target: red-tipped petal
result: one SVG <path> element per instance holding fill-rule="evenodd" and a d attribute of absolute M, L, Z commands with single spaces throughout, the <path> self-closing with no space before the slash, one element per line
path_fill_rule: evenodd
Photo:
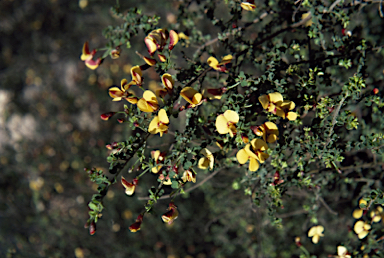
<path fill-rule="evenodd" d="M 178 43 L 179 39 L 178 33 L 173 30 L 172 29 L 169 33 L 170 42 L 169 45 L 169 50 L 172 50 L 177 43 Z"/>
<path fill-rule="evenodd" d="M 102 120 L 105 120 L 106 121 L 110 119 L 116 112 L 107 112 L 109 113 L 105 113 L 100 116 Z"/>

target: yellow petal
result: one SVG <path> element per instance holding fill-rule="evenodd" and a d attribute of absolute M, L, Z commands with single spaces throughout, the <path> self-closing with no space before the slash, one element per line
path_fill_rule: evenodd
<path fill-rule="evenodd" d="M 277 141 L 277 135 L 275 134 L 272 134 L 268 135 L 268 136 L 266 140 L 268 143 L 275 143 L 273 142 Z"/>
<path fill-rule="evenodd" d="M 148 50 L 148 53 L 152 56 L 157 49 L 157 46 L 155 41 L 153 37 L 148 37 L 147 35 L 144 40 Z"/>
<path fill-rule="evenodd" d="M 269 100 L 267 95 L 263 95 L 258 98 L 260 103 L 261 103 L 264 109 L 267 109 L 269 105 Z"/>
<path fill-rule="evenodd" d="M 216 118 L 216 123 L 215 121 L 216 128 L 219 134 L 225 134 L 229 133 L 230 130 L 228 126 L 228 120 L 224 117 L 223 113 Z"/>
<path fill-rule="evenodd" d="M 250 158 L 249 169 L 251 172 L 257 171 L 259 167 L 259 164 L 257 160 L 253 158 Z"/>
<path fill-rule="evenodd" d="M 143 98 L 148 102 L 150 102 L 154 104 L 158 104 L 158 102 L 156 96 L 152 91 L 148 90 L 146 90 L 143 94 Z"/>
<path fill-rule="evenodd" d="M 203 148 L 205 149 L 202 149 L 201 153 L 206 157 L 208 158 L 208 157 L 212 156 L 212 154 L 207 148 Z"/>
<path fill-rule="evenodd" d="M 261 152 L 258 152 L 258 161 L 259 159 L 260 163 L 264 163 L 266 159 L 270 158 L 269 157 L 269 154 Z"/>
<path fill-rule="evenodd" d="M 227 55 L 225 56 L 224 56 L 220 63 L 217 65 L 223 65 L 231 62 L 233 57 L 231 56 L 233 55 Z"/>
<path fill-rule="evenodd" d="M 346 247 L 342 246 L 338 246 L 337 248 L 337 252 L 338 256 L 341 256 L 342 257 L 346 255 L 347 253 L 348 252 Z"/>
<path fill-rule="evenodd" d="M 252 144 L 247 144 L 244 149 L 249 157 L 254 159 L 258 159 L 257 155 L 250 149 L 251 145 Z"/>
<path fill-rule="evenodd" d="M 151 107 L 153 106 L 150 106 L 146 100 L 142 98 L 143 99 L 141 99 L 137 102 L 137 106 L 141 111 L 146 112 L 152 112 L 156 111 Z"/>
<path fill-rule="evenodd" d="M 159 121 L 164 124 L 168 124 L 169 123 L 169 119 L 165 110 L 163 109 L 161 109 L 158 113 Z"/>
<path fill-rule="evenodd" d="M 286 118 L 286 114 L 284 110 L 279 107 L 276 107 L 275 112 L 276 115 L 283 118 L 284 119 Z"/>
<path fill-rule="evenodd" d="M 251 142 L 251 144 L 253 148 L 256 152 L 256 150 L 264 151 L 268 149 L 268 147 L 267 143 L 260 139 L 253 139 Z"/>
<path fill-rule="evenodd" d="M 213 68 L 217 70 L 218 70 L 218 65 L 219 63 L 217 59 L 211 56 L 211 58 L 210 56 L 207 60 L 208 65 Z"/>
<path fill-rule="evenodd" d="M 204 158 L 200 158 L 198 163 L 198 167 L 201 169 L 207 169 L 209 166 L 209 162 L 208 158 L 202 157 Z"/>
<path fill-rule="evenodd" d="M 283 102 L 283 98 L 281 94 L 277 92 L 272 93 L 268 94 L 269 100 L 271 102 L 277 104 L 275 105 L 279 105 Z"/>
<path fill-rule="evenodd" d="M 291 121 L 292 121 L 296 120 L 298 115 L 296 114 L 298 113 L 292 112 L 288 112 L 286 118 Z"/>
<path fill-rule="evenodd" d="M 278 128 L 276 124 L 272 122 L 265 122 L 264 124 L 268 131 L 276 130 L 278 134 Z"/>
<path fill-rule="evenodd" d="M 157 117 L 156 115 L 150 123 L 148 128 L 148 132 L 152 134 L 157 134 L 159 132 L 158 129 L 159 119 L 158 115 Z"/>
<path fill-rule="evenodd" d="M 312 239 L 312 242 L 316 244 L 319 242 L 320 236 L 318 235 L 314 235 Z"/>
<path fill-rule="evenodd" d="M 118 87 L 111 87 L 109 90 L 109 96 L 113 98 L 120 98 L 121 101 L 121 98 L 124 94 L 123 90 L 122 92 Z"/>
<path fill-rule="evenodd" d="M 241 5 L 242 9 L 249 11 L 254 11 L 256 7 L 256 5 L 250 3 L 244 2 L 242 2 Z"/>
<path fill-rule="evenodd" d="M 248 161 L 249 157 L 249 156 L 246 151 L 245 149 L 242 149 L 237 152 L 236 157 L 237 159 L 240 164 L 244 164 Z"/>
<path fill-rule="evenodd" d="M 178 43 L 179 39 L 179 37 L 177 33 L 178 32 L 173 31 L 175 30 L 170 30 L 169 35 L 170 41 L 169 46 L 169 50 L 172 50 L 174 46 Z"/>
<path fill-rule="evenodd" d="M 239 122 L 239 115 L 234 111 L 230 110 L 226 110 L 224 113 L 224 117 L 230 122 L 235 124 Z"/>
<path fill-rule="evenodd" d="M 131 69 L 131 73 L 132 79 L 136 84 L 141 85 L 142 81 L 142 72 L 140 66 L 133 66 Z"/>
<path fill-rule="evenodd" d="M 181 90 L 180 94 L 185 100 L 191 104 L 197 104 L 193 102 L 196 94 L 199 94 L 200 96 L 200 97 L 198 96 L 195 98 L 200 98 L 201 101 L 201 95 L 201 94 L 196 91 L 196 90 L 191 87 L 186 87 Z M 195 99 L 195 101 L 196 103 L 197 99 Z"/>

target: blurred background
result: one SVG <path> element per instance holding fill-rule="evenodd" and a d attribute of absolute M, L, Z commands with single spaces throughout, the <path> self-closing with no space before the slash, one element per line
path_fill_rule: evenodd
<path fill-rule="evenodd" d="M 114 119 L 107 122 L 100 119 L 100 114 L 111 111 L 121 110 L 122 103 L 113 103 L 108 95 L 108 87 L 119 84 L 122 78 L 130 78 L 130 66 L 143 63 L 134 52 L 138 50 L 145 54 L 144 33 L 135 38 L 130 49 L 123 48 L 120 59 L 111 60 L 108 56 L 102 65 L 93 72 L 79 59 L 84 41 L 89 41 L 90 49 L 101 47 L 106 42 L 101 33 L 107 25 L 120 25 L 119 20 L 113 17 L 109 9 L 116 1 L 14 0 L 0 0 L 0 6 L 0 220 L 0 257 L 157 257 L 260 257 L 257 252 L 283 257 L 297 257 L 300 253 L 294 242 L 295 236 L 302 236 L 302 243 L 310 243 L 310 239 L 306 238 L 306 231 L 311 225 L 299 204 L 308 197 L 305 192 L 297 191 L 290 194 L 300 202 L 294 207 L 286 207 L 286 212 L 280 216 L 284 221 L 285 228 L 277 229 L 267 217 L 268 208 L 255 208 L 251 196 L 245 196 L 243 191 L 232 191 L 232 183 L 237 176 L 235 171 L 225 171 L 190 194 L 189 199 L 184 201 L 179 197 L 178 205 L 180 213 L 178 220 L 170 226 L 163 223 L 160 217 L 166 210 L 169 200 L 161 200 L 154 214 L 145 216 L 142 230 L 134 234 L 129 232 L 128 228 L 142 210 L 144 202 L 136 197 L 147 197 L 146 187 L 139 188 L 133 197 L 127 197 L 119 183 L 114 185 L 108 193 L 105 211 L 94 236 L 90 236 L 84 225 L 88 217 L 87 203 L 96 190 L 83 169 L 95 167 L 107 170 L 105 157 L 109 154 L 104 145 L 121 140 L 128 131 Z M 141 8 L 145 14 L 162 16 L 159 27 L 175 22 L 178 1 L 165 0 L 149 1 L 120 0 L 122 9 L 133 7 Z M 346 224 L 353 225 L 351 214 L 353 207 L 339 195 L 338 211 L 342 211 L 335 226 L 339 234 L 352 234 Z M 311 252 L 334 253 L 335 241 L 330 237 L 324 243 L 332 243 L 331 247 L 321 244 L 312 247 Z M 158 81 L 157 74 L 147 73 L 148 80 Z M 323 223 L 332 214 L 324 210 Z M 303 224 L 302 228 L 293 227 L 299 222 Z"/>

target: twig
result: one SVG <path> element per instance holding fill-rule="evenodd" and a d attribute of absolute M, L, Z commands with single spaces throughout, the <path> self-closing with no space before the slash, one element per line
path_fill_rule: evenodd
<path fill-rule="evenodd" d="M 378 166 L 380 166 L 384 165 L 384 162 L 379 163 L 371 164 L 371 163 L 359 165 L 354 165 L 346 167 L 339 167 L 340 170 L 344 171 L 352 169 L 363 168 L 370 168 Z M 306 173 L 308 174 L 312 174 L 320 172 L 323 169 L 314 169 L 316 170 L 312 170 L 308 172 Z"/>
<path fill-rule="evenodd" d="M 338 215 L 338 213 L 332 210 L 321 196 L 318 196 L 318 198 L 320 201 L 330 213 L 334 215 Z"/>
<path fill-rule="evenodd" d="M 295 10 L 292 16 L 292 22 L 295 22 L 295 16 L 300 8 L 302 4 L 303 0 L 300 0 L 300 4 L 299 5 Z"/>
<path fill-rule="evenodd" d="M 286 218 L 294 216 L 303 214 L 307 214 L 308 212 L 308 211 L 303 209 L 301 210 L 295 211 L 287 213 L 281 214 L 277 214 L 276 217 L 279 218 Z"/>
<path fill-rule="evenodd" d="M 327 147 L 331 140 L 331 138 L 335 124 L 337 123 L 337 121 L 336 119 L 340 111 L 341 107 L 342 106 L 344 101 L 345 101 L 349 94 L 347 92 L 346 94 L 341 100 L 339 104 L 334 112 L 332 121 L 332 125 L 329 132 L 328 137 L 324 146 L 324 151 L 326 147 Z"/>
<path fill-rule="evenodd" d="M 217 170 L 208 176 L 203 180 L 200 182 L 196 184 L 192 187 L 184 191 L 184 193 L 188 193 L 192 191 L 200 186 L 212 178 L 221 171 L 226 168 L 222 168 Z M 161 196 L 159 199 L 160 200 L 166 199 L 180 195 L 180 193 L 176 194 L 171 196 L 170 194 Z M 152 198 L 148 197 L 138 197 L 138 200 L 149 200 Z"/>
<path fill-rule="evenodd" d="M 332 11 L 336 6 L 338 4 L 342 1 L 340 0 L 336 0 L 330 7 L 328 11 L 324 10 L 324 13 L 328 12 L 328 13 Z"/>

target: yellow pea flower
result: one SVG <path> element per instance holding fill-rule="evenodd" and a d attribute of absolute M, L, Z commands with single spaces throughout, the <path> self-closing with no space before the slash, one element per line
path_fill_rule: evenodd
<path fill-rule="evenodd" d="M 241 5 L 242 9 L 249 11 L 254 11 L 256 7 L 256 5 L 246 2 L 242 2 Z"/>
<path fill-rule="evenodd" d="M 277 125 L 272 122 L 266 122 L 260 126 L 254 127 L 252 127 L 253 132 L 258 136 L 262 136 L 265 142 L 272 143 L 274 142 L 278 139 L 279 133 L 277 126 Z"/>
<path fill-rule="evenodd" d="M 128 91 L 131 86 L 135 84 L 134 83 L 132 80 L 129 84 L 126 79 L 122 79 L 121 81 L 121 85 L 120 90 L 118 87 L 114 86 L 109 89 L 109 94 L 113 99 L 113 101 L 120 101 L 123 99 L 124 99 L 133 104 L 135 104 L 139 101 L 138 100 L 134 95 L 133 93 L 129 92 Z"/>
<path fill-rule="evenodd" d="M 167 133 L 168 129 L 169 120 L 166 111 L 163 109 L 161 109 L 158 113 L 158 115 L 154 117 L 152 121 L 150 122 L 148 130 L 149 133 L 154 134 L 160 133 L 161 138 L 163 134 L 163 133 Z"/>
<path fill-rule="evenodd" d="M 125 193 L 130 196 L 131 194 L 132 196 L 134 192 L 137 184 L 138 184 L 138 179 L 133 179 L 132 183 L 128 182 L 124 177 L 121 177 L 121 182 L 125 189 Z"/>
<path fill-rule="evenodd" d="M 201 169 L 207 169 L 209 167 L 211 171 L 213 169 L 214 161 L 214 157 L 212 153 L 206 148 L 205 148 L 200 152 L 205 156 L 201 158 L 200 158 L 198 163 L 198 167 Z"/>
<path fill-rule="evenodd" d="M 239 118 L 238 114 L 234 111 L 230 110 L 226 110 L 224 113 L 218 116 L 215 123 L 217 131 L 221 134 L 225 134 L 229 133 L 232 138 L 236 133 L 237 131 L 235 124 L 239 122 Z"/>
<path fill-rule="evenodd" d="M 259 97 L 259 101 L 262 105 L 264 109 L 275 114 L 276 114 L 276 106 L 277 106 L 283 103 L 283 97 L 280 93 L 276 92 L 265 95 L 263 95 Z"/>
<path fill-rule="evenodd" d="M 269 154 L 262 152 L 268 149 L 268 147 L 267 143 L 260 139 L 253 139 L 250 144 L 247 144 L 244 149 L 239 150 L 236 156 L 237 159 L 240 164 L 245 164 L 248 160 L 250 161 L 249 166 L 249 170 L 252 172 L 257 171 L 259 167 L 259 162 L 264 164 L 265 160 L 270 156 L 268 155 Z M 252 151 L 251 149 L 252 146 Z"/>
<path fill-rule="evenodd" d="M 371 225 L 369 223 L 362 221 L 357 221 L 354 226 L 354 231 L 358 236 L 359 239 L 361 239 L 365 238 L 368 234 L 370 229 L 371 229 Z"/>
<path fill-rule="evenodd" d="M 320 237 L 321 237 L 325 236 L 323 235 L 324 227 L 320 225 L 316 226 L 311 227 L 308 233 L 308 237 L 312 237 L 312 241 L 315 245 L 316 244 L 319 242 Z"/>
<path fill-rule="evenodd" d="M 182 182 L 191 182 L 195 183 L 196 181 L 196 174 L 189 170 L 186 170 L 186 172 L 185 170 L 181 179 L 184 181 Z"/>
<path fill-rule="evenodd" d="M 218 71 L 225 72 L 228 70 L 226 66 L 226 64 L 230 63 L 231 62 L 233 58 L 232 55 L 225 55 L 221 61 L 222 62 L 218 62 L 218 60 L 214 57 L 212 57 L 212 56 L 207 59 L 207 62 L 209 66 Z"/>
<path fill-rule="evenodd" d="M 177 44 L 179 40 L 179 36 L 178 33 L 173 30 L 172 29 L 169 33 L 170 42 L 168 47 L 170 51 L 171 50 L 172 50 L 176 44 Z"/>
<path fill-rule="evenodd" d="M 191 104 L 192 107 L 194 107 L 201 104 L 202 102 L 202 94 L 198 93 L 196 90 L 191 87 L 186 87 L 181 90 L 180 94 L 187 102 Z"/>
<path fill-rule="evenodd" d="M 282 117 L 283 119 L 287 118 L 288 120 L 292 121 L 297 119 L 297 113 L 289 111 L 292 110 L 295 108 L 295 103 L 292 101 L 283 101 L 282 103 L 276 106 L 276 115 Z"/>
<path fill-rule="evenodd" d="M 143 94 L 143 98 L 140 99 L 137 103 L 138 108 L 142 111 L 145 112 L 153 112 L 157 110 L 158 108 L 158 102 L 156 96 L 152 91 L 148 90 L 146 90 Z"/>
<path fill-rule="evenodd" d="M 96 54 L 97 50 L 93 49 L 95 50 L 90 51 L 89 48 L 88 42 L 85 42 L 83 46 L 82 53 L 81 57 L 79 58 L 83 61 L 84 61 L 86 66 L 91 69 L 94 70 L 101 64 L 102 60 L 101 58 L 96 59 L 98 60 L 93 60 L 94 55 Z"/>
<path fill-rule="evenodd" d="M 351 255 L 348 254 L 348 251 L 346 247 L 342 246 L 338 246 L 337 249 L 337 256 L 335 257 L 342 258 L 351 258 Z"/>

